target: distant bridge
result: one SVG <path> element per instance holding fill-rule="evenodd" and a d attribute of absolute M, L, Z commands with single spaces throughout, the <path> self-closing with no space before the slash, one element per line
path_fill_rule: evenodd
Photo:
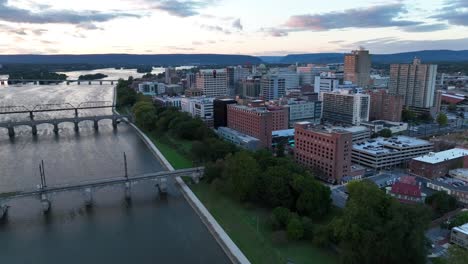
<path fill-rule="evenodd" d="M 51 79 L 47 80 L 27 79 L 0 79 L 0 85 L 11 84 L 23 84 L 32 83 L 36 85 L 45 84 L 52 84 L 67 83 L 65 84 L 69 85 L 72 83 L 77 83 L 77 85 L 80 85 L 81 83 L 86 84 L 86 83 L 90 85 L 94 84 L 98 84 L 102 85 L 105 84 L 109 84 L 113 85 L 113 84 L 118 82 L 118 80 L 114 79 L 92 80 L 67 79 L 65 80 L 55 80 Z"/>
<path fill-rule="evenodd" d="M 204 171 L 204 167 L 198 167 L 194 168 L 143 174 L 138 176 L 130 177 L 126 176 L 92 181 L 88 181 L 79 183 L 53 186 L 46 186 L 45 177 L 43 170 L 43 163 L 40 167 L 41 173 L 41 184 L 39 188 L 34 190 L 26 190 L 3 194 L 0 197 L 0 219 L 6 217 L 9 207 L 8 202 L 12 200 L 28 197 L 35 197 L 40 199 L 44 213 L 46 213 L 50 210 L 51 204 L 49 197 L 52 194 L 63 192 L 79 191 L 83 191 L 86 206 L 92 206 L 93 202 L 93 190 L 118 185 L 123 185 L 125 189 L 125 199 L 131 199 L 131 186 L 140 182 L 154 181 L 160 193 L 167 193 L 167 181 L 169 177 L 190 176 L 193 180 L 197 180 L 202 177 Z"/>
<path fill-rule="evenodd" d="M 69 103 L 55 104 L 40 104 L 33 107 L 19 106 L 6 106 L 0 107 L 0 115 L 19 114 L 29 114 L 29 120 L 25 121 L 12 121 L 0 122 L 0 128 L 6 128 L 10 137 L 15 137 L 15 127 L 20 126 L 28 126 L 32 128 L 32 134 L 37 136 L 37 126 L 43 124 L 50 124 L 54 126 L 54 133 L 59 133 L 58 125 L 61 123 L 74 123 L 75 132 L 79 130 L 79 123 L 86 121 L 90 121 L 94 122 L 94 127 L 97 131 L 99 121 L 104 120 L 112 120 L 112 124 L 114 128 L 117 128 L 117 123 L 124 122 L 128 123 L 132 121 L 132 117 L 128 115 L 121 115 L 117 114 L 107 115 L 85 116 L 79 116 L 79 111 L 82 110 L 93 109 L 112 108 L 116 107 L 111 102 L 105 101 L 92 101 L 80 103 L 77 107 Z M 35 120 L 35 114 L 45 112 L 58 112 L 61 111 L 74 111 L 74 117 L 68 118 L 59 118 L 39 120 Z"/>

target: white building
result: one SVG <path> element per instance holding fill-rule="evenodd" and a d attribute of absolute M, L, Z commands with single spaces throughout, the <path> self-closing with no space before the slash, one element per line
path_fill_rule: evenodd
<path fill-rule="evenodd" d="M 159 94 L 158 91 L 158 83 L 156 82 L 143 82 L 138 84 L 138 92 L 149 96 L 155 96 Z"/>
<path fill-rule="evenodd" d="M 300 87 L 300 77 L 299 73 L 288 68 L 275 68 L 270 71 L 270 75 L 275 75 L 285 80 L 285 89 L 287 90 L 296 89 Z"/>
<path fill-rule="evenodd" d="M 321 122 L 320 121 L 322 113 L 322 101 L 309 101 L 289 99 L 286 106 L 289 110 L 289 120 L 291 127 L 295 122 L 306 121 L 311 121 L 315 123 Z"/>
<path fill-rule="evenodd" d="M 370 96 L 367 94 L 349 94 L 345 92 L 329 92 L 322 94 L 323 98 L 323 118 L 328 121 L 355 125 L 359 125 L 363 122 L 369 121 L 370 103 Z"/>
<path fill-rule="evenodd" d="M 165 96 L 163 97 L 154 97 L 154 102 L 162 106 L 167 107 L 174 107 L 180 109 L 181 109 L 181 103 L 182 97 L 176 96 L 178 97 L 171 97 Z"/>
<path fill-rule="evenodd" d="M 465 224 L 461 226 L 452 228 L 450 242 L 451 242 L 457 245 L 466 249 L 468 249 L 468 223 Z"/>
<path fill-rule="evenodd" d="M 314 92 L 318 93 L 323 92 L 331 92 L 337 89 L 339 85 L 339 80 L 334 78 L 323 77 L 319 76 L 315 76 L 314 83 Z"/>
<path fill-rule="evenodd" d="M 189 113 L 192 117 L 197 117 L 205 121 L 212 120 L 213 118 L 213 104 L 214 98 L 200 97 L 193 97 L 189 98 L 185 97 L 181 99 L 181 111 Z"/>
<path fill-rule="evenodd" d="M 204 95 L 208 97 L 219 97 L 228 95 L 228 78 L 226 69 L 212 69 L 208 70 L 200 70 L 197 76 L 196 81 L 196 88 L 202 90 Z"/>

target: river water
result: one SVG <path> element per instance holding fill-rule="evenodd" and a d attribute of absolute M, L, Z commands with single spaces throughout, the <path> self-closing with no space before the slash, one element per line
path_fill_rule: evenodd
<path fill-rule="evenodd" d="M 51 198 L 52 209 L 49 215 L 44 217 L 38 199 L 26 198 L 9 202 L 10 208 L 7 220 L 0 224 L 0 263 L 114 263 L 229 263 L 227 257 L 171 180 L 167 196 L 160 196 L 153 184 L 141 184 L 132 186 L 132 202 L 125 202 L 123 187 L 110 187 L 98 190 L 94 194 L 94 207 L 86 210 L 82 193 L 74 192 L 54 194 Z M 133 130 L 127 124 L 120 124 L 115 131 L 109 122 L 103 121 L 96 132 L 91 123 L 81 123 L 79 133 L 74 132 L 72 124 L 61 124 L 59 135 L 54 135 L 52 126 L 42 125 L 38 127 L 38 135 L 34 138 L 29 127 L 18 127 L 14 141 L 9 138 L 5 129 L 0 129 L 0 193 L 11 192 L 36 188 L 40 181 L 38 165 L 43 159 L 48 186 L 124 175 L 123 152 L 127 155 L 129 176 L 164 170 L 162 165 L 151 153 Z M 22 85 L 0 86 L 0 105 L 25 105 L 30 106 L 47 103 L 70 103 L 75 105 L 87 101 L 104 100 L 111 101 L 113 97 L 113 87 L 109 85 L 57 85 L 37 86 L 30 84 Z M 71 117 L 73 113 L 39 114 L 36 119 L 52 117 Z M 81 112 L 80 115 L 91 115 L 111 113 L 107 110 Z M 28 116 L 0 116 L 0 122 L 9 119 L 22 120 Z M 127 78 L 129 74 L 122 76 L 116 72 L 113 76 Z M 75 73 L 81 75 L 89 72 Z"/>

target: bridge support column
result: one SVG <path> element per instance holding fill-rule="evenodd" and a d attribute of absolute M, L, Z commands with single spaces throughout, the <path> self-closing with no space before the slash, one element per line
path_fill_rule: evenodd
<path fill-rule="evenodd" d="M 113 83 L 115 82 L 111 81 L 111 85 L 115 84 Z"/>
<path fill-rule="evenodd" d="M 96 118 L 94 121 L 94 128 L 95 130 L 99 130 L 98 120 Z"/>
<path fill-rule="evenodd" d="M 93 83 L 90 81 L 87 83 L 90 85 Z"/>
<path fill-rule="evenodd" d="M 77 85 L 80 85 L 80 81 L 77 81 Z"/>
<path fill-rule="evenodd" d="M 66 85 L 70 85 L 70 82 L 68 81 L 67 80 Z"/>
<path fill-rule="evenodd" d="M 2 84 L 0 85 L 5 85 L 5 82 L 3 81 L 0 82 Z"/>
<path fill-rule="evenodd" d="M 0 220 L 2 220 L 6 218 L 8 214 L 8 210 L 9 206 L 7 205 L 0 205 Z"/>
<path fill-rule="evenodd" d="M 38 82 L 36 81 L 32 82 L 35 84 L 33 85 L 37 85 Z"/>
<path fill-rule="evenodd" d="M 102 83 L 104 82 L 100 81 L 100 85 L 104 84 Z"/>
<path fill-rule="evenodd" d="M 156 185 L 158 189 L 161 194 L 166 194 L 167 192 L 167 177 L 162 177 L 158 179 L 158 181 L 157 185 Z"/>
<path fill-rule="evenodd" d="M 75 111 L 75 118 L 78 118 L 78 110 L 76 107 L 74 111 Z"/>
<path fill-rule="evenodd" d="M 74 124 L 74 129 L 77 133 L 79 130 L 79 125 L 78 121 L 75 121 Z"/>
<path fill-rule="evenodd" d="M 15 136 L 15 131 L 13 126 L 9 126 L 8 129 L 8 133 L 10 138 L 14 138 Z"/>
<path fill-rule="evenodd" d="M 128 200 L 126 201 L 131 200 L 131 184 L 130 182 L 126 182 L 125 185 L 125 199 Z"/>
<path fill-rule="evenodd" d="M 117 129 L 117 120 L 118 119 L 114 118 L 112 120 L 112 125 L 114 129 Z"/>
<path fill-rule="evenodd" d="M 93 195 L 92 190 L 91 188 L 87 188 L 84 190 L 84 194 L 85 202 L 86 207 L 92 207 L 93 203 Z"/>
<path fill-rule="evenodd" d="M 37 127 L 34 123 L 32 126 L 32 133 L 35 137 L 37 134 Z"/>
<path fill-rule="evenodd" d="M 59 130 L 58 125 L 59 124 L 54 122 L 53 126 L 54 125 L 53 133 L 54 132 L 56 134 L 58 134 Z"/>
<path fill-rule="evenodd" d="M 196 172 L 193 172 L 191 176 L 192 182 L 196 184 L 198 184 L 200 180 L 201 176 L 200 173 Z"/>
<path fill-rule="evenodd" d="M 43 213 L 46 214 L 50 212 L 51 207 L 51 203 L 49 199 L 48 198 L 47 194 L 41 194 L 41 202 Z"/>

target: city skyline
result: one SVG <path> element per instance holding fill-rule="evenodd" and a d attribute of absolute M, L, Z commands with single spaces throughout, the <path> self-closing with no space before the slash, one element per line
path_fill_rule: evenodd
<path fill-rule="evenodd" d="M 298 53 L 347 52 L 362 45 L 375 54 L 380 54 L 431 49 L 444 49 L 461 50 L 468 46 L 467 26 L 468 2 L 461 0 L 435 0 L 428 3 L 422 0 L 406 1 L 378 1 L 366 0 L 348 1 L 332 0 L 325 2 L 315 2 L 299 0 L 287 4 L 283 1 L 209 0 L 131 0 L 117 1 L 107 0 L 97 1 L 83 0 L 78 2 L 69 0 L 56 1 L 50 0 L 0 0 L 0 54 L 84 54 L 107 53 L 159 54 L 178 53 L 214 53 L 260 55 L 282 55 Z"/>

